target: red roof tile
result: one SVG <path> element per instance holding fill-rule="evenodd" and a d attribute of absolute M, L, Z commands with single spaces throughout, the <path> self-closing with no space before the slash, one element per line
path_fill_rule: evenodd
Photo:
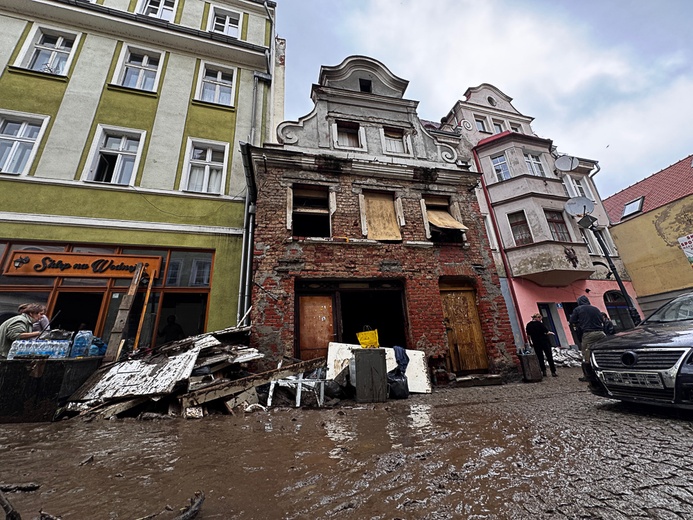
<path fill-rule="evenodd" d="M 620 223 L 625 204 L 644 196 L 642 209 L 636 215 L 657 209 L 669 203 L 689 195 L 693 194 L 693 154 L 676 163 L 603 200 L 603 203 L 612 224 Z"/>

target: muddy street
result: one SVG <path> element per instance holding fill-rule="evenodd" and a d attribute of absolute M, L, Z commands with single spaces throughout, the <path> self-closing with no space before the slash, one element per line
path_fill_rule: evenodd
<path fill-rule="evenodd" d="M 352 403 L 329 409 L 281 409 L 234 416 L 211 416 L 201 420 L 122 420 L 83 422 L 77 419 L 45 424 L 0 425 L 0 483 L 37 482 L 39 491 L 6 494 L 23 518 L 35 518 L 40 510 L 69 519 L 135 519 L 162 511 L 165 506 L 182 507 L 196 490 L 203 490 L 207 497 L 198 519 L 341 518 L 415 519 L 630 518 L 692 518 L 693 496 L 688 485 L 693 476 L 689 460 L 692 429 L 691 414 L 632 408 L 593 396 L 577 381 L 579 369 L 562 369 L 559 376 L 539 383 L 436 390 L 432 395 L 416 395 L 407 400 L 363 405 Z"/>

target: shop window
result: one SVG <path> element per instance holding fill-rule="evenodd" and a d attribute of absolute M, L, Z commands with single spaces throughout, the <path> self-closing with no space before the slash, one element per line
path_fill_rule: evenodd
<path fill-rule="evenodd" d="M 91 153 L 91 158 L 87 162 L 87 167 L 83 179 L 90 181 L 119 185 L 133 185 L 141 154 L 145 131 L 107 127 L 99 125 L 96 134 Z"/>
<path fill-rule="evenodd" d="M 291 219 L 289 226 L 294 237 L 331 237 L 330 212 L 330 198 L 328 188 L 324 186 L 295 185 L 290 189 Z"/>
<path fill-rule="evenodd" d="M 404 222 L 400 200 L 394 198 L 392 193 L 370 192 L 364 192 L 360 197 L 362 220 L 362 233 L 369 239 L 383 241 L 402 241 L 400 227 Z"/>
<path fill-rule="evenodd" d="M 155 51 L 132 47 L 125 44 L 120 58 L 114 81 L 118 85 L 129 88 L 154 92 L 157 88 L 161 70 L 160 64 L 162 60 L 162 53 Z"/>
<path fill-rule="evenodd" d="M 356 122 L 338 121 L 333 124 L 333 137 L 335 148 L 342 148 L 364 150 L 365 152 L 365 133 L 363 128 Z"/>
<path fill-rule="evenodd" d="M 564 219 L 562 212 L 559 211 L 545 210 L 545 216 L 550 229 L 553 240 L 561 242 L 571 242 L 572 240 L 567 226 Z"/>
<path fill-rule="evenodd" d="M 48 121 L 48 117 L 9 111 L 0 111 L 0 174 L 27 175 L 37 151 L 38 146 Z"/>
<path fill-rule="evenodd" d="M 385 153 L 398 154 L 409 154 L 409 149 L 407 136 L 405 134 L 403 129 L 385 127 L 382 129 L 383 149 Z"/>
<path fill-rule="evenodd" d="M 208 23 L 208 31 L 223 34 L 235 38 L 240 38 L 240 33 L 241 21 L 243 16 L 242 13 L 220 8 L 214 5 L 210 11 L 210 17 Z"/>
<path fill-rule="evenodd" d="M 547 177 L 545 171 L 541 161 L 540 155 L 525 153 L 524 156 L 528 171 L 532 175 L 543 177 Z"/>
<path fill-rule="evenodd" d="M 76 34 L 44 27 L 35 27 L 24 48 L 17 65 L 23 68 L 55 75 L 65 75 L 74 54 L 75 44 L 78 38 Z"/>
<path fill-rule="evenodd" d="M 227 106 L 233 106 L 235 85 L 234 80 L 236 76 L 236 69 L 214 65 L 206 63 L 201 64 L 196 94 L 196 100 Z"/>
<path fill-rule="evenodd" d="M 434 242 L 463 243 L 465 239 L 465 233 L 468 228 L 462 224 L 460 215 L 456 208 L 451 208 L 449 201 L 447 197 L 432 196 L 427 196 L 423 199 L 424 221 L 426 224 L 426 236 Z M 453 212 L 458 215 L 453 216 Z"/>
<path fill-rule="evenodd" d="M 156 18 L 170 22 L 173 20 L 176 4 L 176 0 L 140 0 L 138 4 L 137 13 Z"/>
<path fill-rule="evenodd" d="M 519 211 L 519 212 L 508 214 L 508 219 L 516 246 L 529 244 L 533 243 L 533 239 L 531 233 L 524 211 Z"/>
<path fill-rule="evenodd" d="M 217 142 L 189 139 L 186 152 L 185 174 L 182 184 L 184 190 L 202 193 L 221 194 L 224 184 L 228 158 L 228 143 Z"/>

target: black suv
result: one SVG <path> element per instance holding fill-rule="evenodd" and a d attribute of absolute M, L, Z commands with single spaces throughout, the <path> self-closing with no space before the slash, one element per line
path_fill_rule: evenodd
<path fill-rule="evenodd" d="M 590 353 L 590 390 L 596 395 L 624 401 L 693 409 L 693 292 L 678 297 L 661 307 L 637 327 L 602 340 L 592 347 Z"/>

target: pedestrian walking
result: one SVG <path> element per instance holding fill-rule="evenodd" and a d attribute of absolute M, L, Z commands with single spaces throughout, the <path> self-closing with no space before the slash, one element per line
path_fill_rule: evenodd
<path fill-rule="evenodd" d="M 585 377 L 579 379 L 582 381 L 588 381 L 590 348 L 593 344 L 606 337 L 604 330 L 604 321 L 602 315 L 602 311 L 598 308 L 592 305 L 587 297 L 583 295 L 577 298 L 578 307 L 575 308 L 569 319 L 569 323 L 575 326 L 581 339 L 582 368 Z"/>
<path fill-rule="evenodd" d="M 542 316 L 539 312 L 532 316 L 532 320 L 526 324 L 526 331 L 537 356 L 543 376 L 547 376 L 545 358 L 548 362 L 551 373 L 553 377 L 557 377 L 557 374 L 553 358 L 551 346 L 549 339 L 549 335 L 553 335 L 553 332 L 549 331 L 542 321 Z"/>

